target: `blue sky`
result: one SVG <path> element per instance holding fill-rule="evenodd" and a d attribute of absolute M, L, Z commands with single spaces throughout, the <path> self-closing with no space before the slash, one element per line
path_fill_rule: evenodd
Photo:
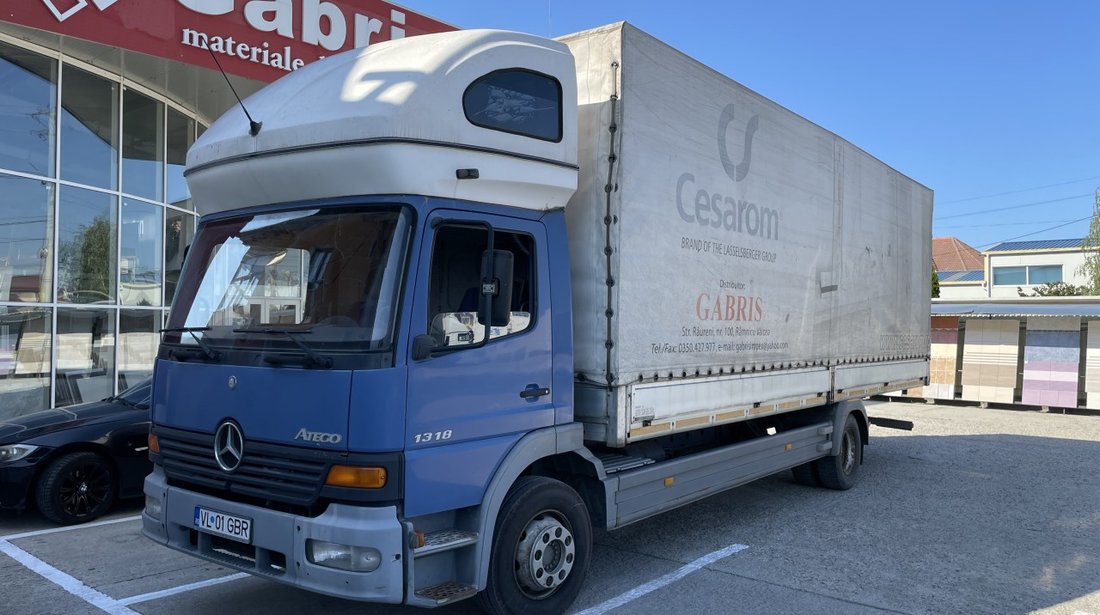
<path fill-rule="evenodd" d="M 1100 3 L 1091 0 L 1031 2 L 1016 0 L 889 2 L 873 1 L 673 2 L 542 0 L 402 0 L 399 4 L 463 28 L 504 28 L 554 37 L 624 19 L 732 78 L 843 137 L 935 191 L 934 236 L 955 236 L 979 249 L 1001 240 L 1084 237 L 1093 209 L 1093 193 L 1100 185 Z"/>

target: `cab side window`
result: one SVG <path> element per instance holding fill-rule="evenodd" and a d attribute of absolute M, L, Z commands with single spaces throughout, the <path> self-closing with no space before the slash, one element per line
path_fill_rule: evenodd
<path fill-rule="evenodd" d="M 481 320 L 487 314 L 485 302 L 492 298 L 484 293 L 482 275 L 483 259 L 488 246 L 488 232 L 486 228 L 473 226 L 448 226 L 441 226 L 436 233 L 429 278 L 428 332 L 434 338 L 436 349 L 480 345 L 486 341 L 486 323 Z M 535 274 L 534 263 L 534 240 L 529 235 L 504 231 L 494 231 L 494 251 L 506 251 L 511 253 L 513 261 L 511 284 L 500 284 L 501 288 L 511 287 L 508 324 L 488 327 L 488 340 L 521 333 L 532 325 Z"/>
<path fill-rule="evenodd" d="M 467 120 L 476 126 L 545 141 L 560 142 L 563 134 L 562 103 L 562 89 L 560 83 L 550 76 L 519 68 L 496 71 L 483 76 L 469 86 L 463 96 L 463 107 Z"/>

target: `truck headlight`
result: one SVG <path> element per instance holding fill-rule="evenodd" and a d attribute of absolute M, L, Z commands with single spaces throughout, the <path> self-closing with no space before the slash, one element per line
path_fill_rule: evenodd
<path fill-rule="evenodd" d="M 355 572 L 371 572 L 377 569 L 381 562 L 381 553 L 375 548 L 341 544 L 309 539 L 306 542 L 306 551 L 309 562 L 321 566 Z"/>
<path fill-rule="evenodd" d="M 17 461 L 24 458 L 39 448 L 37 446 L 21 444 L 8 445 L 0 446 L 0 463 Z"/>
<path fill-rule="evenodd" d="M 155 520 L 160 520 L 163 509 L 163 504 L 160 499 L 149 495 L 146 495 L 145 513 Z"/>

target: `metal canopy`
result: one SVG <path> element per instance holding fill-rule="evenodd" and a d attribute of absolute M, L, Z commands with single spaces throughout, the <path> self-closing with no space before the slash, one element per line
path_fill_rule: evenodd
<path fill-rule="evenodd" d="M 1018 303 L 1004 304 L 975 303 L 965 304 L 932 304 L 931 309 L 932 316 L 1014 317 L 1040 316 L 1061 317 L 1093 317 L 1100 318 L 1100 298 L 1094 302 L 1088 303 L 1047 303 L 1025 304 Z"/>

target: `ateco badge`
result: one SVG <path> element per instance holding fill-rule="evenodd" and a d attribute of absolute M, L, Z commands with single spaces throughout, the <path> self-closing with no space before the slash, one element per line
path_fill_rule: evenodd
<path fill-rule="evenodd" d="M 234 390 L 236 387 L 238 382 L 236 376 L 230 376 L 227 381 L 227 385 L 230 390 Z"/>

